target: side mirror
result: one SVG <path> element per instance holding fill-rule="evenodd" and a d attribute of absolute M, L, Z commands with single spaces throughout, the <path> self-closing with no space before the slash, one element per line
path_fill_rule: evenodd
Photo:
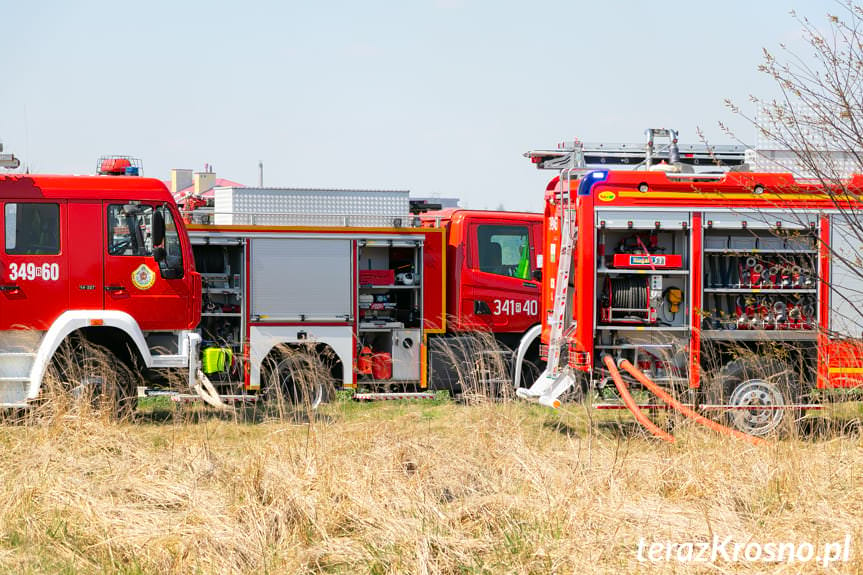
<path fill-rule="evenodd" d="M 167 257 L 166 250 L 162 247 L 154 247 L 152 251 L 152 255 L 155 261 L 160 263 L 166 260 L 166 255 Z"/>
<path fill-rule="evenodd" d="M 161 269 L 161 275 L 163 279 L 181 279 L 185 276 L 182 267 L 166 267 Z"/>
<path fill-rule="evenodd" d="M 154 246 L 159 246 L 164 242 L 165 236 L 165 220 L 160 210 L 156 210 L 153 216 L 152 227 L 152 240 Z M 155 255 L 155 249 L 154 251 L 154 257 Z"/>
<path fill-rule="evenodd" d="M 538 269 L 533 271 L 532 276 L 534 280 L 538 282 L 542 282 L 542 269 Z"/>

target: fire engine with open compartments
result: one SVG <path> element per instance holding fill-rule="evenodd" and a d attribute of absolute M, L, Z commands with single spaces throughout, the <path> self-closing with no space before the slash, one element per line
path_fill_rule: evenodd
<path fill-rule="evenodd" d="M 268 370 L 279 375 L 286 392 L 300 397 L 290 373 L 296 366 L 296 352 L 305 351 L 323 359 L 337 387 L 371 390 L 356 396 L 369 399 L 420 396 L 437 389 L 460 392 L 465 348 L 459 341 L 478 329 L 495 335 L 500 342 L 512 344 L 538 321 L 541 214 L 460 210 L 427 211 L 412 204 L 406 191 L 216 187 L 211 205 L 200 205 L 186 213 L 197 269 L 202 277 L 202 315 L 199 331 L 203 339 L 203 370 L 214 384 L 232 385 L 249 393 L 268 386 Z M 324 400 L 323 388 L 315 388 L 312 403 Z M 488 353 L 507 353 L 506 346 Z"/>
<path fill-rule="evenodd" d="M 740 430 L 755 436 L 773 432 L 788 414 L 818 408 L 818 395 L 863 385 L 862 315 L 863 277 L 859 272 L 862 243 L 856 223 L 863 176 L 853 175 L 839 185 L 794 178 L 791 174 L 725 170 L 744 161 L 739 149 L 672 150 L 673 163 L 679 165 L 685 151 L 689 163 L 723 167 L 713 173 L 693 170 L 677 171 L 663 161 L 660 171 L 585 168 L 583 147 L 576 145 L 562 163 L 562 153 L 528 153 L 535 163 L 556 162 L 561 173 L 547 185 L 545 212 L 545 265 L 542 290 L 543 328 L 525 338 L 541 337 L 548 367 L 531 387 L 519 389 L 519 396 L 557 407 L 561 396 L 571 389 L 598 390 L 602 396 L 617 400 L 605 356 L 620 364 L 624 359 L 658 384 L 673 390 L 704 412 L 722 413 Z M 656 167 L 652 135 L 647 146 L 626 153 L 648 155 L 644 167 Z M 600 408 L 623 407 L 616 401 L 597 403 Z"/>
<path fill-rule="evenodd" d="M 445 331 L 444 288 L 445 259 L 443 230 L 415 226 L 409 208 L 407 192 L 395 191 L 277 189 L 272 188 L 216 188 L 211 212 L 199 209 L 186 214 L 197 267 L 202 277 L 202 315 L 199 330 L 203 339 L 203 370 L 214 384 L 232 385 L 244 391 L 257 391 L 267 387 L 267 371 L 272 371 L 294 401 L 304 392 L 314 395 L 308 398 L 314 405 L 324 399 L 325 386 L 303 391 L 294 383 L 295 371 L 309 366 L 297 363 L 297 354 L 322 360 L 337 387 L 353 388 L 364 382 L 378 383 L 390 390 L 421 392 L 427 388 L 426 350 L 429 335 Z"/>

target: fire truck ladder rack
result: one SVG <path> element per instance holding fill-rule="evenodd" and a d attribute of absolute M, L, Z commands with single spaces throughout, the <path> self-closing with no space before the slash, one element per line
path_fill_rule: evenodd
<path fill-rule="evenodd" d="M 581 172 L 596 168 L 645 169 L 662 162 L 674 165 L 679 165 L 698 172 L 713 171 L 723 171 L 737 167 L 742 167 L 745 163 L 747 147 L 742 145 L 716 145 L 698 144 L 680 145 L 677 140 L 678 132 L 672 129 L 647 129 L 648 141 L 642 144 L 634 143 L 588 143 L 577 140 L 559 144 L 556 150 L 532 150 L 523 154 L 540 169 L 560 169 L 573 168 Z M 659 137 L 669 138 L 669 145 L 657 146 L 654 140 Z"/>
<path fill-rule="evenodd" d="M 561 242 L 558 268 L 554 288 L 555 292 L 552 316 L 550 323 L 551 330 L 546 371 L 541 374 L 530 388 L 519 388 L 516 392 L 519 397 L 538 402 L 544 406 L 556 408 L 560 406 L 559 397 L 575 384 L 575 376 L 570 366 L 560 367 L 561 353 L 565 338 L 566 313 L 572 254 L 575 238 L 575 232 L 569 182 L 560 192 L 561 222 Z M 568 179 L 571 171 L 566 169 L 563 175 Z"/>

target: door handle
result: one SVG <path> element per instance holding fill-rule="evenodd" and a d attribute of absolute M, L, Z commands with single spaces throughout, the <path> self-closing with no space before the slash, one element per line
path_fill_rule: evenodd
<path fill-rule="evenodd" d="M 19 289 L 21 288 L 17 285 L 0 285 L 0 291 L 12 292 L 21 290 Z"/>
<path fill-rule="evenodd" d="M 105 291 L 114 292 L 124 291 L 126 287 L 122 286 L 106 286 L 104 287 Z"/>
<path fill-rule="evenodd" d="M 530 282 L 523 282 L 523 287 L 528 287 L 537 288 L 539 287 L 538 284 Z"/>
<path fill-rule="evenodd" d="M 491 315 L 492 312 L 489 306 L 485 301 L 479 300 L 474 300 L 474 315 Z"/>

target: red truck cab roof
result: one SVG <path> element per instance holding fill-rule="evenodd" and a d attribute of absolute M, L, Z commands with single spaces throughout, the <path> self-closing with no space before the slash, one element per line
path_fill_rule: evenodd
<path fill-rule="evenodd" d="M 542 213 L 520 212 L 480 210 L 475 210 L 460 208 L 447 208 L 445 209 L 426 212 L 420 215 L 423 224 L 433 224 L 438 221 L 442 223 L 453 221 L 459 222 L 471 217 L 492 217 L 504 221 L 508 219 L 519 220 L 529 219 L 542 220 Z"/>
<path fill-rule="evenodd" d="M 46 175 L 0 174 L 0 199 L 8 198 L 25 199 L 102 199 L 106 200 L 117 199 L 127 201 L 132 200 L 174 202 L 164 183 L 157 179 L 136 177 Z"/>

